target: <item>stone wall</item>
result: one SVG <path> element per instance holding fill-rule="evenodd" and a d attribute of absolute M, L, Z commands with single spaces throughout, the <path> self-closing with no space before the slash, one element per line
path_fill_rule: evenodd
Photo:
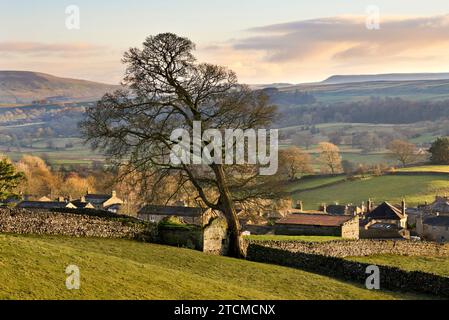
<path fill-rule="evenodd" d="M 345 239 L 356 240 L 360 239 L 360 227 L 359 218 L 358 216 L 344 223 L 341 229 L 341 237 Z"/>
<path fill-rule="evenodd" d="M 79 237 L 120 238 L 140 240 L 143 241 L 153 241 L 155 237 L 155 226 L 147 223 L 143 223 L 135 219 L 128 217 L 122 217 L 109 215 L 108 217 L 95 216 L 93 211 L 89 211 L 91 215 L 83 214 L 66 213 L 38 210 L 29 210 L 16 208 L 12 209 L 2 208 L 0 211 L 0 233 L 24 234 L 47 235 L 59 235 Z"/>
<path fill-rule="evenodd" d="M 203 228 L 193 225 L 188 225 L 172 226 L 160 224 L 158 228 L 158 233 L 157 242 L 162 244 L 192 249 L 215 255 L 226 255 L 228 251 L 228 242 L 227 225 L 226 220 L 222 217 L 217 217 L 219 218 L 212 219 L 210 223 Z"/>
<path fill-rule="evenodd" d="M 257 245 L 294 252 L 299 252 L 309 254 L 314 254 L 332 257 L 337 257 L 342 258 L 356 256 L 365 256 L 383 254 L 388 254 L 410 256 L 428 256 L 449 257 L 449 244 L 441 244 L 430 242 L 418 242 L 403 240 L 393 241 L 395 240 L 358 240 L 354 241 L 348 240 L 343 240 L 323 242 L 280 241 L 257 241 L 251 240 L 248 244 L 248 248 L 253 245 Z"/>
<path fill-rule="evenodd" d="M 364 284 L 369 276 L 366 272 L 369 264 L 360 263 L 329 256 L 296 252 L 266 247 L 260 245 L 250 244 L 247 254 L 247 259 L 255 262 L 270 263 L 299 269 L 357 283 Z M 397 268 L 385 266 L 379 266 L 380 275 L 380 284 L 381 290 L 397 290 L 407 292 L 414 292 L 435 295 L 441 297 L 449 297 L 449 278 L 421 272 L 408 272 Z"/>

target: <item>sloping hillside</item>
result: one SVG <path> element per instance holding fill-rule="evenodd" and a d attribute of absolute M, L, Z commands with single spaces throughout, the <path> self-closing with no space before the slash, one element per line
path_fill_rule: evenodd
<path fill-rule="evenodd" d="M 294 269 L 202 254 L 196 251 L 121 240 L 0 235 L 0 299 L 186 299 L 191 300 L 202 299 L 384 299 L 417 298 L 409 295 L 388 292 L 370 291 L 362 287 Z M 77 265 L 80 270 L 80 290 L 67 290 L 65 286 L 65 270 L 68 265 Z"/>
<path fill-rule="evenodd" d="M 9 104 L 28 104 L 36 100 L 44 100 L 70 102 L 95 100 L 101 97 L 107 92 L 115 90 L 118 86 L 104 84 L 88 81 L 62 78 L 42 73 L 23 71 L 0 71 L 0 104 L 6 105 Z"/>

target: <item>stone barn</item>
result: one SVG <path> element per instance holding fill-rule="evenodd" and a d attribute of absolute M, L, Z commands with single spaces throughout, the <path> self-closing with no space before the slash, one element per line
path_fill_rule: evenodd
<path fill-rule="evenodd" d="M 292 214 L 278 221 L 275 226 L 275 234 L 280 235 L 294 235 L 333 236 L 342 237 L 346 239 L 359 239 L 359 218 L 356 216 L 338 216 L 326 214 Z"/>

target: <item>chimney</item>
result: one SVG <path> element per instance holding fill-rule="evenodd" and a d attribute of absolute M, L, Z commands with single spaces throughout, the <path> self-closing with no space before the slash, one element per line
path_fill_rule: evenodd
<path fill-rule="evenodd" d="M 87 195 L 91 194 L 90 193 L 89 187 L 88 189 L 87 187 L 86 194 Z"/>
<path fill-rule="evenodd" d="M 407 215 L 406 214 L 406 202 L 404 198 L 401 203 L 401 211 L 403 216 Z"/>
<path fill-rule="evenodd" d="M 296 209 L 297 209 L 301 211 L 305 210 L 304 209 L 303 204 L 303 202 L 298 200 L 296 204 Z"/>
<path fill-rule="evenodd" d="M 61 196 L 58 197 L 58 202 L 65 202 L 65 198 Z"/>
<path fill-rule="evenodd" d="M 367 206 L 367 213 L 371 212 L 373 208 L 373 203 L 371 199 L 368 199 Z"/>
<path fill-rule="evenodd" d="M 327 204 L 325 203 L 323 203 L 321 208 L 322 210 L 320 211 L 324 211 L 322 212 L 327 213 Z"/>
<path fill-rule="evenodd" d="M 117 195 L 116 191 L 114 189 L 112 192 L 112 197 L 116 197 Z"/>
<path fill-rule="evenodd" d="M 84 202 L 85 204 L 86 200 L 85 196 L 82 196 L 80 200 L 83 204 Z"/>

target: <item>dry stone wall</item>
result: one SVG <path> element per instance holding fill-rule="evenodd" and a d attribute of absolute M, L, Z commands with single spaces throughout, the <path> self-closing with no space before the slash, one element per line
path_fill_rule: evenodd
<path fill-rule="evenodd" d="M 92 215 L 30 210 L 16 208 L 12 209 L 4 208 L 0 210 L 0 233 L 24 234 L 47 235 L 58 235 L 82 237 L 117 238 L 132 239 L 144 241 L 153 241 L 155 237 L 156 229 L 152 224 L 144 223 L 129 217 L 101 217 Z"/>
<path fill-rule="evenodd" d="M 251 240 L 247 246 L 257 245 L 294 252 L 299 252 L 309 254 L 314 254 L 332 257 L 337 257 L 342 258 L 356 256 L 365 256 L 383 254 L 388 254 L 410 256 L 426 256 L 449 257 L 449 244 L 440 244 L 432 242 L 419 242 L 403 240 L 393 241 L 395 240 L 343 240 L 324 242 L 279 241 L 255 241 Z"/>

